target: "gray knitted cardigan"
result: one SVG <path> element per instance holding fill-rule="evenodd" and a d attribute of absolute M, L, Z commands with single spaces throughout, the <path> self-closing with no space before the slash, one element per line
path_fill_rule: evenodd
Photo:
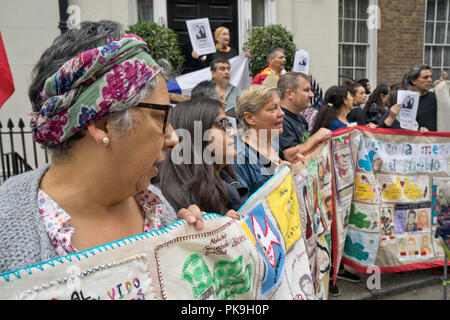
<path fill-rule="evenodd" d="M 37 199 L 40 181 L 47 170 L 49 165 L 17 176 L 12 177 L 3 183 L 0 187 L 0 273 L 6 272 L 52 259 L 57 257 L 57 254 L 50 242 L 43 220 L 39 215 Z M 163 213 L 161 217 L 161 222 L 163 226 L 167 226 L 176 220 L 176 213 L 157 187 L 151 185 L 149 189 L 158 196 L 163 205 Z"/>

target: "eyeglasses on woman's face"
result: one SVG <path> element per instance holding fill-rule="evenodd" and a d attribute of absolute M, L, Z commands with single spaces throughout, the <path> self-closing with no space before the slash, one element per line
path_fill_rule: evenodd
<path fill-rule="evenodd" d="M 215 124 L 216 124 L 221 128 L 228 134 L 232 133 L 233 127 L 228 118 L 225 117 L 217 120 L 215 120 Z"/>
<path fill-rule="evenodd" d="M 141 102 L 136 105 L 136 107 L 145 108 L 155 110 L 161 110 L 165 112 L 163 122 L 163 133 L 166 134 L 169 121 L 173 110 L 173 106 L 169 104 L 165 105 L 160 104 L 148 103 Z"/>

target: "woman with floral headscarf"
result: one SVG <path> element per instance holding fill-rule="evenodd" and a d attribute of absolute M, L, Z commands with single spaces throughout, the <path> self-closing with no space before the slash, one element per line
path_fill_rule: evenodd
<path fill-rule="evenodd" d="M 52 154 L 52 164 L 9 179 L 0 188 L 0 272 L 4 272 L 79 251 L 144 232 L 160 228 L 179 218 L 186 218 L 187 222 L 200 229 L 203 224 L 200 210 L 196 205 L 180 210 L 177 215 L 158 191 L 150 186 L 150 179 L 158 174 L 156 164 L 164 160 L 165 152 L 179 143 L 169 122 L 171 111 L 167 89 L 162 73 L 162 68 L 149 55 L 146 43 L 136 35 L 124 34 L 120 25 L 111 21 L 83 22 L 79 29 L 72 29 L 56 38 L 52 46 L 45 51 L 34 69 L 29 94 L 34 113 L 31 122 L 33 138 Z"/>

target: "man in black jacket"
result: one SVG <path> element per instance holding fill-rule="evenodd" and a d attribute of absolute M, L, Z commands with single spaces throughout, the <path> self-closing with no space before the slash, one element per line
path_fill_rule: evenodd
<path fill-rule="evenodd" d="M 437 131 L 437 99 L 435 93 L 430 91 L 432 84 L 432 75 L 431 68 L 426 65 L 422 65 L 411 68 L 406 77 L 407 85 L 412 89 L 419 92 L 420 96 L 416 120 L 420 127 L 424 127 L 431 131 Z"/>

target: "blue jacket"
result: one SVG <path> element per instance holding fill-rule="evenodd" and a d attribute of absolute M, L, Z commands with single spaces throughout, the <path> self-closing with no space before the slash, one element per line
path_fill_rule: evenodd
<path fill-rule="evenodd" d="M 248 187 L 251 195 L 268 180 L 269 180 L 275 171 L 276 165 L 257 151 L 251 147 L 241 139 L 238 136 L 235 141 L 236 142 L 237 156 L 234 165 L 236 173 L 239 175 Z"/>

